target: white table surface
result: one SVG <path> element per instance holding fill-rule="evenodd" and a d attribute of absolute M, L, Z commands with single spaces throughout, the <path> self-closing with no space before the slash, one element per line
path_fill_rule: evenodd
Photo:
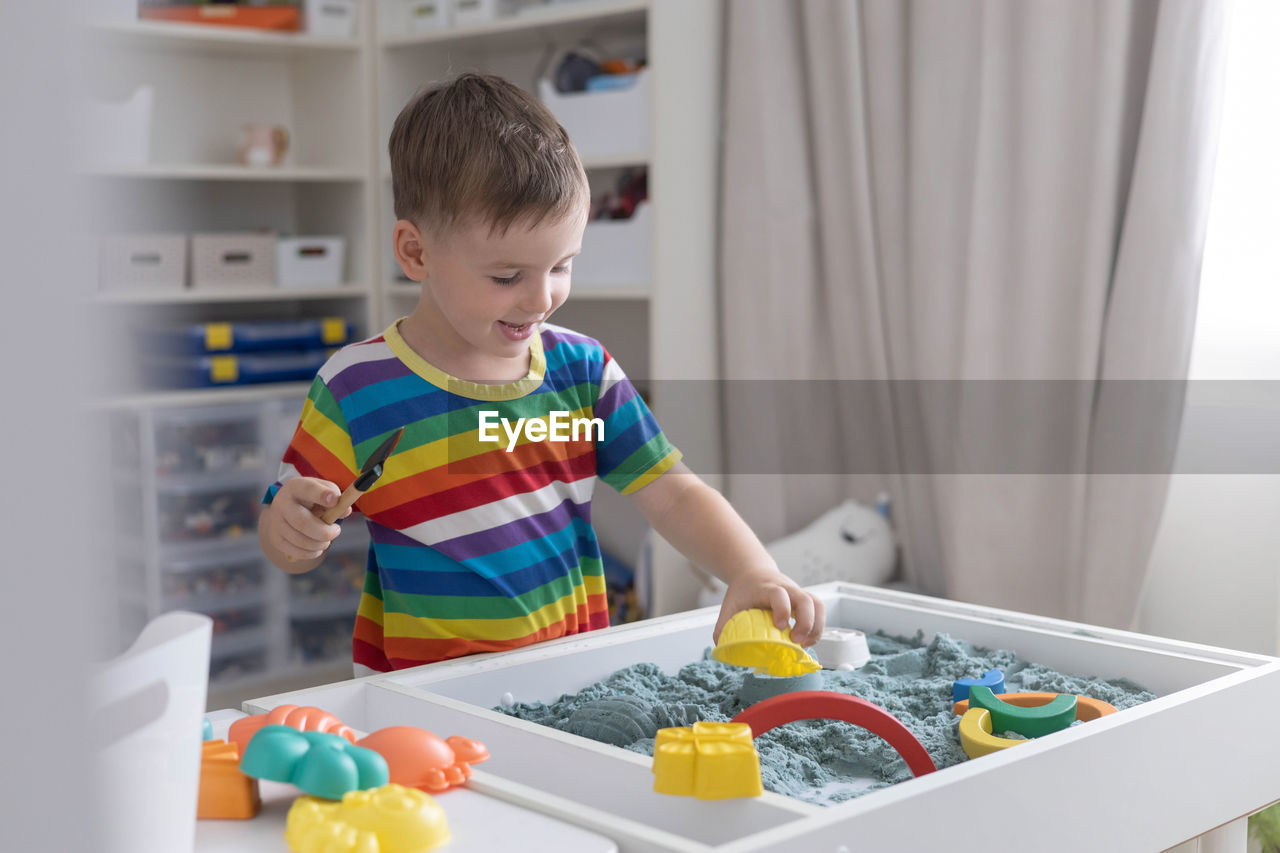
<path fill-rule="evenodd" d="M 617 853 L 617 845 L 610 839 L 545 815 L 469 790 L 464 787 L 433 795 L 444 810 L 452 837 L 450 841 L 436 849 L 445 853 L 492 853 L 497 850 L 518 849 L 523 853 Z M 301 792 L 292 785 L 260 780 L 260 792 L 263 803 L 260 813 L 250 820 L 201 820 L 197 822 L 195 849 L 199 853 L 222 851 L 226 853 L 280 853 L 289 849 L 284 839 L 287 811 Z M 211 721 L 215 738 L 225 739 L 231 722 L 245 715 L 235 710 L 221 710 L 204 715 Z"/>

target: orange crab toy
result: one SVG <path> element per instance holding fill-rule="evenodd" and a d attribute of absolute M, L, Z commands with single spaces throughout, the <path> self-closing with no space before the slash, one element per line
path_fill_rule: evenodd
<path fill-rule="evenodd" d="M 381 729 L 357 741 L 355 745 L 378 752 L 387 761 L 390 782 L 436 794 L 463 783 L 471 776 L 471 765 L 485 760 L 490 756 L 483 743 L 455 735 L 443 740 L 432 732 L 412 726 L 393 726 Z"/>
<path fill-rule="evenodd" d="M 290 705 L 280 705 L 266 713 L 253 715 L 236 720 L 229 728 L 227 741 L 237 744 L 239 752 L 243 754 L 254 734 L 266 725 L 283 725 L 302 731 L 316 731 L 337 734 L 353 744 L 355 740 L 355 732 L 345 725 L 334 715 L 315 707 Z"/>

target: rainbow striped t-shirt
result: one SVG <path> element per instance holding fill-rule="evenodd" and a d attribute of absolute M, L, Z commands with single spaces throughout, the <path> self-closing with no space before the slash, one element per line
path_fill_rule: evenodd
<path fill-rule="evenodd" d="M 504 650 L 609 625 L 601 551 L 589 517 L 596 477 L 626 494 L 640 489 L 674 465 L 680 457 L 627 377 L 599 341 L 547 323 L 531 340 L 528 376 L 506 385 L 480 385 L 456 379 L 431 366 L 405 343 L 395 323 L 380 335 L 339 349 L 317 373 L 279 472 L 264 500 L 270 503 L 281 483 L 295 475 L 321 477 L 345 489 L 377 446 L 398 427 L 406 429 L 377 482 L 354 505 L 367 521 L 372 540 L 353 638 L 353 661 L 384 672 L 484 651 Z M 544 421 L 549 435 L 511 429 L 521 418 Z M 583 428 L 569 432 L 569 420 L 579 420 Z"/>

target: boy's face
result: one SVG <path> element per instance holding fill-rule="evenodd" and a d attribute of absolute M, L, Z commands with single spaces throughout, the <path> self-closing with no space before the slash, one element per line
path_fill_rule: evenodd
<path fill-rule="evenodd" d="M 490 369 L 505 375 L 506 359 L 525 359 L 533 334 L 569 296 L 571 259 L 579 253 L 586 220 L 585 208 L 558 221 L 547 219 L 533 226 L 517 221 L 504 233 L 493 231 L 487 223 L 457 225 L 444 235 L 422 234 L 422 269 L 425 296 L 436 307 L 435 343 L 450 362 L 473 373 Z"/>

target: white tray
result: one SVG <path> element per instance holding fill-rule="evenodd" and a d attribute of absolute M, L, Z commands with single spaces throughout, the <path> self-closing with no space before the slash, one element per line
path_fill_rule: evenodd
<path fill-rule="evenodd" d="M 827 602 L 828 625 L 901 635 L 947 633 L 981 646 L 1010 649 L 1024 659 L 1076 675 L 1131 679 L 1157 694 L 1155 700 L 1020 746 L 885 788 L 838 806 L 823 808 L 769 793 L 758 798 L 708 802 L 653 793 L 650 758 L 490 711 L 508 691 L 519 701 L 551 701 L 636 662 L 654 662 L 670 673 L 702 656 L 716 618 L 715 607 L 553 641 L 515 652 L 484 655 L 254 700 L 245 709 L 257 712 L 285 703 L 323 707 L 356 729 L 371 730 L 394 724 L 418 725 L 444 736 L 459 734 L 485 742 L 493 757 L 474 775 L 471 788 L 607 835 L 625 851 L 712 851 L 731 853 L 772 849 L 981 851 L 1017 838 L 1039 853 L 1058 851 L 1160 851 L 1229 824 L 1217 837 L 1242 838 L 1240 818 L 1280 798 L 1280 660 L 857 585 L 829 584 L 811 588 Z"/>

